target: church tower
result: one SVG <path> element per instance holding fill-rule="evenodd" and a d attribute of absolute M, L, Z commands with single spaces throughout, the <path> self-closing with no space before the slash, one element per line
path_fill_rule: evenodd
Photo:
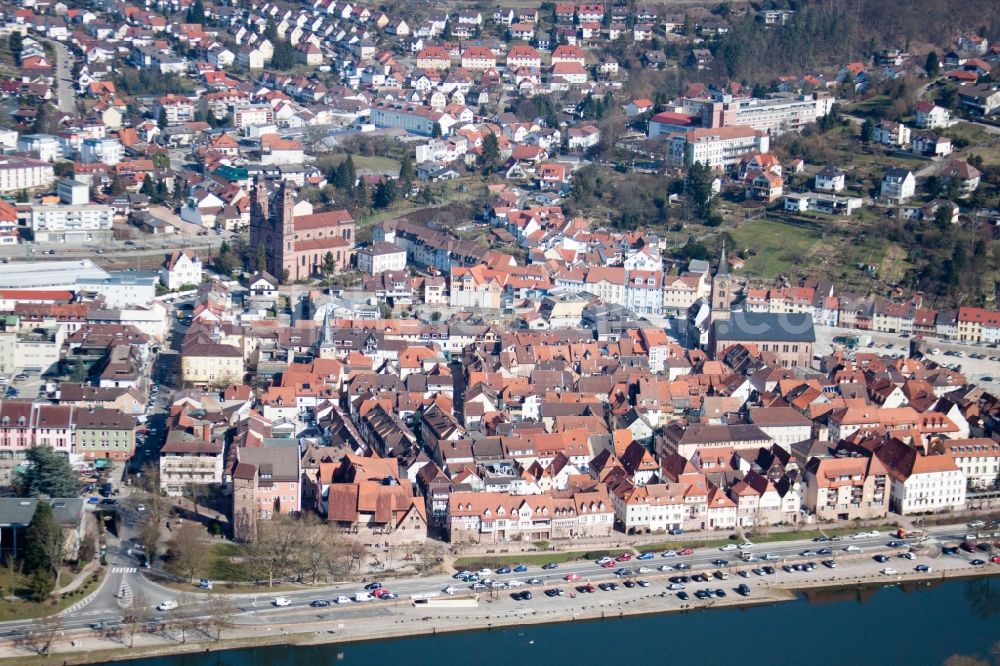
<path fill-rule="evenodd" d="M 252 247 L 264 246 L 266 253 L 270 253 L 269 233 L 269 204 L 267 187 L 262 177 L 258 174 L 255 179 L 251 194 L 250 227 L 250 243 Z"/>
<path fill-rule="evenodd" d="M 318 357 L 321 359 L 332 359 L 336 358 L 337 352 L 335 342 L 333 336 L 329 318 L 329 309 L 327 309 L 324 315 L 324 319 L 318 346 Z"/>
<path fill-rule="evenodd" d="M 296 279 L 293 270 L 294 266 L 294 216 L 295 196 L 294 187 L 287 181 L 283 181 L 280 189 L 278 199 L 281 207 L 277 212 L 277 219 L 275 225 L 277 236 L 275 244 L 275 259 L 272 274 L 281 281 L 286 268 L 289 272 L 289 279 Z"/>
<path fill-rule="evenodd" d="M 733 298 L 733 282 L 730 275 L 725 244 L 723 241 L 722 250 L 717 270 L 712 279 L 711 290 L 711 322 L 730 319 L 730 309 Z"/>

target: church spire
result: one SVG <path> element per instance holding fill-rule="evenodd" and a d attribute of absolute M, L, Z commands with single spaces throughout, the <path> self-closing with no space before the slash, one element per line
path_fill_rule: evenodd
<path fill-rule="evenodd" d="M 726 245 L 725 240 L 723 240 L 721 254 L 716 275 L 717 276 L 729 276 L 729 266 L 727 258 Z"/>

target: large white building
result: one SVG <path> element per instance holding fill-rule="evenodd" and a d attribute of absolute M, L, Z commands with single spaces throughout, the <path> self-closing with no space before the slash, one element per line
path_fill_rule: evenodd
<path fill-rule="evenodd" d="M 120 142 L 115 138 L 89 138 L 83 140 L 80 151 L 80 161 L 87 164 L 94 163 L 99 163 L 111 166 L 117 164 L 123 160 L 124 156 L 124 148 Z"/>
<path fill-rule="evenodd" d="M 77 290 L 80 280 L 101 280 L 109 277 L 108 273 L 88 259 L 68 261 L 28 262 L 13 262 L 0 264 L 0 289 L 57 290 Z"/>
<path fill-rule="evenodd" d="M 104 297 L 107 308 L 125 308 L 138 305 L 149 305 L 155 298 L 155 289 L 158 278 L 155 274 L 138 274 L 134 272 L 119 272 L 102 279 L 82 278 L 77 281 L 79 289 L 100 294 Z"/>
<path fill-rule="evenodd" d="M 202 282 L 203 265 L 199 258 L 184 251 L 173 251 L 160 269 L 159 277 L 160 283 L 168 289 L 172 291 L 180 289 L 183 285 L 198 285 Z"/>
<path fill-rule="evenodd" d="M 115 211 L 109 206 L 96 204 L 84 204 L 82 205 L 36 205 L 31 208 L 29 225 L 35 242 L 55 242 L 80 243 L 110 238 Z"/>
<path fill-rule="evenodd" d="M 667 141 L 667 156 L 669 165 L 675 167 L 687 167 L 699 161 L 716 170 L 728 170 L 736 167 L 746 154 L 752 152 L 767 153 L 769 149 L 769 137 L 765 132 L 744 126 L 710 128 L 699 128 L 686 133 L 671 135 Z"/>
<path fill-rule="evenodd" d="M 921 513 L 965 510 L 967 477 L 956 464 L 955 457 L 949 453 L 936 455 L 926 455 L 920 451 L 894 438 L 878 449 L 876 454 L 887 468 L 891 479 L 890 508 L 897 513 L 904 515 Z"/>
<path fill-rule="evenodd" d="M 440 127 L 441 136 L 447 136 L 457 121 L 450 115 L 442 111 L 419 105 L 407 104 L 380 104 L 371 106 L 371 123 L 380 128 L 399 128 L 411 133 L 429 136 L 433 135 L 435 123 Z"/>
<path fill-rule="evenodd" d="M 381 242 L 358 250 L 356 256 L 358 269 L 363 273 L 375 275 L 388 271 L 401 271 L 406 269 L 406 250 L 392 243 Z"/>
<path fill-rule="evenodd" d="M 19 156 L 1 156 L 0 161 L 0 192 L 13 192 L 51 186 L 55 179 L 53 163 Z"/>
<path fill-rule="evenodd" d="M 718 128 L 734 126 L 747 126 L 756 130 L 775 135 L 791 131 L 798 131 L 829 113 L 835 98 L 824 91 L 797 95 L 779 95 L 765 99 L 719 95 L 711 99 L 689 98 L 682 100 L 685 113 L 700 114 L 702 126 L 706 128 Z"/>

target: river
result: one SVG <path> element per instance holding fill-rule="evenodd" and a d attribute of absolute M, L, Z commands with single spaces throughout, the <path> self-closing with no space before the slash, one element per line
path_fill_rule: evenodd
<path fill-rule="evenodd" d="M 953 655 L 976 656 L 987 663 L 1000 664 L 1000 654 L 993 656 L 991 651 L 1000 647 L 1000 577 L 973 580 L 812 593 L 798 601 L 765 606 L 586 622 L 543 625 L 363 643 L 307 647 L 271 647 L 126 661 L 133 666 L 318 666 L 322 664 L 405 664 L 409 666 L 444 666 L 530 664 L 552 665 L 609 664 L 625 666 L 653 663 L 737 664 L 884 665 L 938 665 Z"/>

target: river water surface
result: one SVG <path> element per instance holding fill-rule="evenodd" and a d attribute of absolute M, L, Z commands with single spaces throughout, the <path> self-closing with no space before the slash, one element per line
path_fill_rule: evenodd
<path fill-rule="evenodd" d="M 1000 613 L 1000 577 L 964 581 L 812 593 L 798 601 L 766 606 L 527 627 L 314 647 L 270 647 L 128 661 L 133 666 L 322 666 L 328 664 L 366 664 L 370 666 L 526 666 L 671 664 L 751 666 L 772 664 L 845 665 L 937 665 L 954 655 L 974 656 L 1000 666 Z"/>

